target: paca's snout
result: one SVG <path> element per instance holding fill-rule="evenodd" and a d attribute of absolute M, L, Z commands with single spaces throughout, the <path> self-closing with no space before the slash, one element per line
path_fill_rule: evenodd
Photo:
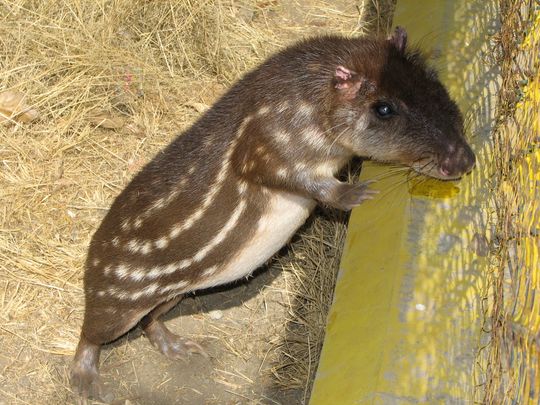
<path fill-rule="evenodd" d="M 440 157 L 439 160 L 439 171 L 442 176 L 449 179 L 462 177 L 461 176 L 470 172 L 474 168 L 476 159 L 474 154 L 469 145 L 465 143 L 462 143 L 457 145 L 452 145 L 449 149 L 447 154 Z"/>

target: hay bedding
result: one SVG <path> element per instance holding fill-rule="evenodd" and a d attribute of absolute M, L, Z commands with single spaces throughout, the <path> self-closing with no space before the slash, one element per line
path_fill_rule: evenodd
<path fill-rule="evenodd" d="M 68 384 L 68 367 L 77 342 L 83 313 L 82 266 L 88 242 L 113 199 L 143 164 L 199 116 L 234 80 L 280 46 L 302 36 L 326 31 L 357 35 L 363 28 L 361 21 L 380 6 L 365 8 L 362 2 L 286 1 L 133 1 L 127 0 L 105 1 L 4 1 L 0 6 L 0 403 L 57 404 L 74 402 Z M 103 376 L 123 403 L 298 403 L 305 400 L 316 363 L 344 232 L 343 215 L 337 219 L 316 217 L 282 260 L 253 282 L 216 294 L 187 299 L 169 318 L 172 329 L 204 342 L 215 359 L 211 364 L 195 358 L 175 364 L 162 359 L 135 331 L 102 354 Z M 293 389 L 288 395 L 275 387 Z"/>

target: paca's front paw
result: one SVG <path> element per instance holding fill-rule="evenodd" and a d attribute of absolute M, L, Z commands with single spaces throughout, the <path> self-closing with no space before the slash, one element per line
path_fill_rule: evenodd
<path fill-rule="evenodd" d="M 332 201 L 328 202 L 333 207 L 344 210 L 350 210 L 365 201 L 373 198 L 380 191 L 369 189 L 369 185 L 375 182 L 373 179 L 369 181 L 361 182 L 353 184 L 343 183 L 335 188 Z"/>

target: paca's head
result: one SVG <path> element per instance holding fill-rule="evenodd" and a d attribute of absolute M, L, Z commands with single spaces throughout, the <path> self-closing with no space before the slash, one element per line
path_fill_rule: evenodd
<path fill-rule="evenodd" d="M 351 51 L 350 60 L 336 67 L 333 80 L 334 124 L 338 128 L 346 124 L 337 141 L 358 155 L 386 162 L 395 162 L 407 165 L 419 172 L 441 179 L 456 179 L 471 171 L 475 163 L 475 156 L 463 135 L 463 119 L 457 106 L 451 98 L 433 70 L 427 67 L 420 52 L 406 50 L 407 34 L 399 26 L 392 37 L 387 40 L 376 40 L 363 45 L 358 55 Z"/>

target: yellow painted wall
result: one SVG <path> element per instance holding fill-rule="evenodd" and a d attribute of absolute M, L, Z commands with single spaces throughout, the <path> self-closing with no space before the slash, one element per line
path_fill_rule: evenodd
<path fill-rule="evenodd" d="M 470 176 L 455 184 L 432 181 L 419 185 L 408 180 L 406 174 L 399 172 L 388 177 L 389 168 L 368 163 L 362 171 L 362 180 L 382 178 L 376 187 L 383 191 L 378 198 L 353 210 L 333 304 L 329 317 L 326 338 L 311 399 L 311 405 L 330 404 L 471 403 L 483 395 L 478 385 L 482 377 L 475 374 L 475 363 L 478 351 L 485 343 L 486 335 L 481 332 L 488 290 L 483 274 L 488 267 L 488 242 L 492 235 L 489 204 L 491 159 L 493 148 L 491 137 L 497 90 L 498 69 L 486 56 L 490 49 L 489 37 L 497 30 L 498 9 L 495 1 L 426 1 L 398 0 L 394 23 L 407 29 L 411 41 L 419 43 L 424 49 L 430 49 L 442 78 L 465 115 L 468 133 L 478 158 L 477 169 Z"/>

